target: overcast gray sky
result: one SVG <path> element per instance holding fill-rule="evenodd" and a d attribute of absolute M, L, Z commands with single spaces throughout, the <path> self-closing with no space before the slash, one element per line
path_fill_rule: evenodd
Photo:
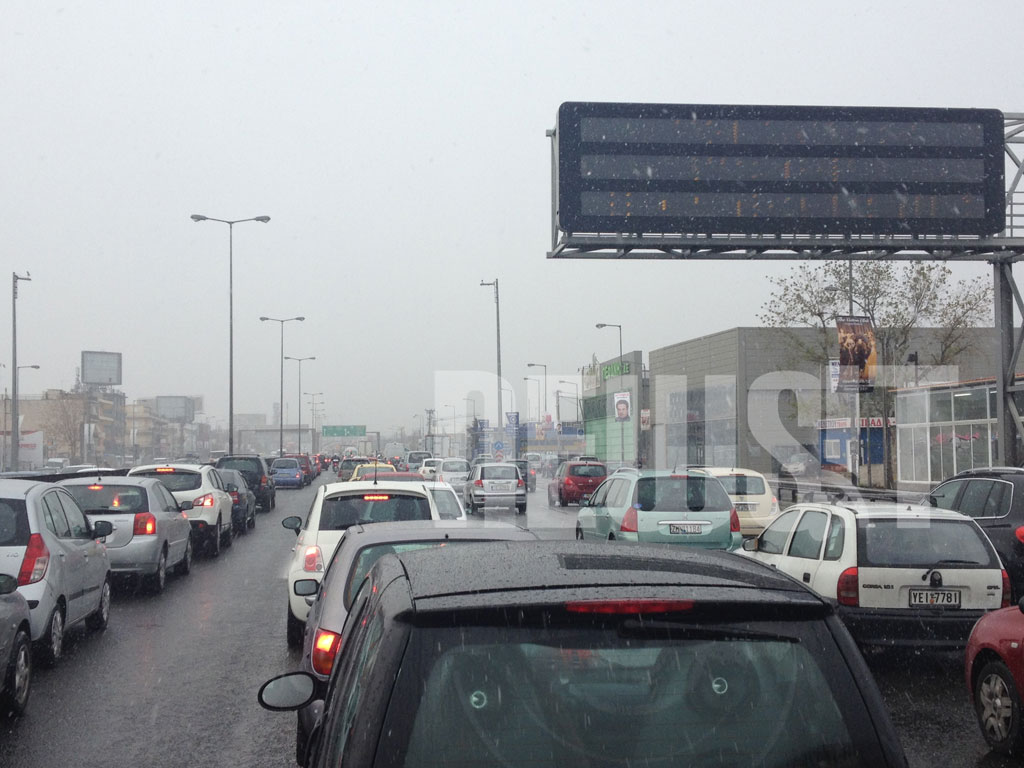
<path fill-rule="evenodd" d="M 259 315 L 308 317 L 286 328 L 286 355 L 319 358 L 303 365 L 303 391 L 324 392 L 328 422 L 412 427 L 412 414 L 431 404 L 434 370 L 494 369 L 494 304 L 481 279 L 501 279 L 503 370 L 522 398 L 527 361 L 549 364 L 549 389 L 591 359 L 617 355 L 615 331 L 594 329 L 595 322 L 622 323 L 625 348 L 651 349 L 757 320 L 769 270 L 786 271 L 787 264 L 550 261 L 550 146 L 546 134 L 562 101 L 982 107 L 1024 112 L 1024 78 L 1018 34 L 1024 27 L 1023 2 L 724 3 L 648 2 L 247 2 L 240 0 L 153 2 L 6 0 L 0 6 L 0 250 L 9 269 L 33 277 L 18 290 L 19 363 L 42 366 L 21 376 L 22 393 L 72 387 L 83 348 L 123 352 L 126 396 L 203 395 L 210 417 L 227 418 L 228 227 L 189 221 L 192 212 L 225 219 L 270 215 L 272 221 L 235 226 L 235 411 L 270 413 L 279 388 L 278 325 L 258 322 Z M 4 385 L 10 387 L 10 330 L 6 320 L 0 338 Z M 290 414 L 296 397 L 295 363 L 287 364 L 285 386 Z M 10 318 L 10 290 L 3 289 L 0 311 Z"/>

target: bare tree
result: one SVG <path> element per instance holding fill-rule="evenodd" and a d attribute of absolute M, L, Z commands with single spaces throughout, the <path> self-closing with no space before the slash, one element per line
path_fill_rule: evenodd
<path fill-rule="evenodd" d="M 74 461 L 81 461 L 81 455 L 83 424 L 83 404 L 80 396 L 72 393 L 61 392 L 60 396 L 48 399 L 45 414 L 41 420 L 46 431 L 54 437 L 57 450 L 61 452 L 67 451 L 66 455 Z"/>

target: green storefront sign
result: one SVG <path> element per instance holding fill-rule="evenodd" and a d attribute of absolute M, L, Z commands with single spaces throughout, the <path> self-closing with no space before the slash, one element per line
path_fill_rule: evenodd
<path fill-rule="evenodd" d="M 322 428 L 322 437 L 366 437 L 366 429 L 365 425 L 337 425 L 333 426 L 325 425 Z"/>
<path fill-rule="evenodd" d="M 606 380 L 614 376 L 622 376 L 630 374 L 630 363 L 627 361 L 620 361 L 602 367 L 602 379 Z"/>

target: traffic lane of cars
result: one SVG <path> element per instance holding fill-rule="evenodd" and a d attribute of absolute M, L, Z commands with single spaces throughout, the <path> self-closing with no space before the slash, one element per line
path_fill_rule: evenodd
<path fill-rule="evenodd" d="M 283 515 L 307 513 L 315 487 L 279 497 L 279 508 L 269 515 L 260 514 L 260 526 L 218 559 L 197 556 L 188 579 L 172 578 L 160 597 L 114 591 L 110 626 L 104 634 L 73 630 L 66 636 L 65 659 L 55 670 L 35 668 L 28 713 L 22 718 L 0 718 L 0 766 L 46 766 L 73 763 L 77 766 L 149 765 L 159 768 L 196 768 L 214 765 L 285 766 L 294 744 L 294 729 L 279 729 L 280 720 L 259 709 L 252 695 L 270 671 L 297 668 L 300 657 L 281 641 L 284 625 L 278 602 L 266 598 L 285 589 L 283 548 L 295 539 L 275 523 Z M 131 736 L 114 736 L 110 724 L 126 722 L 129 713 L 136 726 Z"/>

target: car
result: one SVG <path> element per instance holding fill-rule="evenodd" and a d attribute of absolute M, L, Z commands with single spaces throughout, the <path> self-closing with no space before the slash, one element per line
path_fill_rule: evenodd
<path fill-rule="evenodd" d="M 219 471 L 225 484 L 225 488 L 232 500 L 232 520 L 236 535 L 243 534 L 256 527 L 256 496 L 249 487 L 243 474 L 237 470 L 223 469 Z"/>
<path fill-rule="evenodd" d="M 342 630 L 355 594 L 372 565 L 384 554 L 411 551 L 428 547 L 446 546 L 485 541 L 536 541 L 536 535 L 524 529 L 507 523 L 458 520 L 425 520 L 400 523 L 380 523 L 352 526 L 346 532 L 329 563 L 321 583 L 314 579 L 301 579 L 295 582 L 294 591 L 312 603 L 305 624 L 302 657 L 300 668 L 317 677 L 321 694 L 325 691 L 336 654 L 343 643 Z M 299 711 L 297 729 L 297 759 L 301 761 L 301 751 L 315 722 L 315 712 L 309 708 Z"/>
<path fill-rule="evenodd" d="M 219 469 L 233 469 L 242 473 L 250 490 L 255 494 L 257 504 L 265 513 L 276 507 L 276 486 L 266 461 L 263 457 L 256 454 L 232 454 L 220 457 L 214 465 Z"/>
<path fill-rule="evenodd" d="M 425 459 L 433 458 L 433 454 L 429 451 L 408 451 L 404 458 L 404 467 L 405 471 L 417 471 Z"/>
<path fill-rule="evenodd" d="M 53 667 L 63 656 L 65 632 L 73 626 L 83 623 L 96 632 L 106 629 L 109 621 L 111 598 L 111 568 L 105 545 L 99 540 L 113 532 L 111 523 L 104 520 L 90 521 L 78 504 L 65 488 L 53 484 L 26 480 L 0 479 L 0 572 L 18 579 L 18 590 L 29 604 L 31 636 L 43 664 Z"/>
<path fill-rule="evenodd" d="M 18 578 L 5 573 L 0 573 L 0 715 L 22 716 L 26 712 L 31 690 L 32 667 L 30 611 L 26 599 L 18 590 Z"/>
<path fill-rule="evenodd" d="M 780 511 L 778 500 L 772 492 L 770 484 L 763 474 L 748 469 L 719 467 L 703 467 L 703 471 L 715 477 L 721 482 L 732 501 L 740 522 L 740 530 L 743 536 L 756 536 Z"/>
<path fill-rule="evenodd" d="M 278 458 L 274 460 L 270 468 L 271 476 L 275 483 L 275 487 L 290 488 L 303 488 L 306 484 L 305 479 L 305 475 L 299 462 L 296 458 Z"/>
<path fill-rule="evenodd" d="M 547 487 L 548 502 L 551 507 L 557 502 L 560 506 L 564 507 L 571 503 L 580 503 L 588 498 L 604 480 L 608 474 L 605 464 L 592 461 L 569 461 L 561 463 Z"/>
<path fill-rule="evenodd" d="M 1014 603 L 1024 597 L 1024 534 L 1024 483 L 1024 469 L 1017 467 L 991 467 L 963 471 L 945 480 L 930 491 L 926 498 L 928 505 L 958 512 L 972 518 L 988 535 L 1009 575 L 1012 593 L 1010 598 Z"/>
<path fill-rule="evenodd" d="M 786 509 L 757 537 L 744 541 L 743 553 L 800 580 L 822 596 L 837 602 L 839 615 L 861 646 L 963 649 L 976 621 L 989 611 L 1010 605 L 1009 579 L 990 540 L 972 519 L 951 511 L 919 505 L 878 502 L 827 503 L 799 503 Z"/>
<path fill-rule="evenodd" d="M 461 495 L 464 489 L 464 485 L 470 474 L 470 466 L 469 462 L 462 458 L 446 458 L 441 465 L 437 480 L 443 482 L 448 483 L 457 493 Z"/>
<path fill-rule="evenodd" d="M 512 460 L 510 463 L 514 464 L 518 469 L 521 476 L 525 479 L 528 493 L 536 491 L 536 471 L 526 459 Z"/>
<path fill-rule="evenodd" d="M 366 463 L 360 464 L 353 468 L 349 481 L 361 481 L 374 478 L 379 475 L 396 472 L 396 468 L 390 464 L 378 461 L 372 461 Z M 425 479 L 420 474 L 420 480 Z"/>
<path fill-rule="evenodd" d="M 290 453 L 286 453 L 284 457 L 296 459 L 302 469 L 304 477 L 303 484 L 310 485 L 315 477 L 315 471 L 312 462 L 307 454 Z"/>
<path fill-rule="evenodd" d="M 204 547 L 211 556 L 218 557 L 222 548 L 232 546 L 234 535 L 232 500 L 217 469 L 207 464 L 153 464 L 134 467 L 128 471 L 128 476 L 152 477 L 162 481 L 188 516 L 192 529 L 192 538 L 194 546 Z M 191 507 L 181 506 L 187 501 Z"/>
<path fill-rule="evenodd" d="M 428 482 L 432 483 L 436 481 L 425 477 L 419 472 L 389 471 L 379 472 L 381 477 L 386 477 L 388 482 L 402 481 L 413 482 Z M 364 481 L 373 479 L 373 472 L 359 479 Z"/>
<path fill-rule="evenodd" d="M 517 467 L 509 463 L 482 463 L 473 466 L 472 472 L 463 487 L 463 505 L 471 515 L 486 507 L 514 507 L 518 515 L 526 512 L 527 502 L 526 484 Z"/>
<path fill-rule="evenodd" d="M 372 567 L 353 598 L 326 693 L 310 672 L 296 671 L 268 680 L 257 694 L 262 707 L 277 711 L 295 711 L 311 705 L 321 713 L 302 751 L 305 766 L 609 766 L 906 766 L 906 756 L 870 671 L 830 604 L 789 578 L 731 554 L 666 547 L 555 541 L 482 543 L 384 555 Z"/>
<path fill-rule="evenodd" d="M 793 477 L 801 477 L 817 475 L 821 467 L 820 462 L 808 453 L 793 453 L 789 459 L 782 463 L 780 470 L 780 475 L 787 475 Z"/>
<path fill-rule="evenodd" d="M 614 473 L 605 479 L 590 498 L 580 506 L 577 516 L 576 535 L 577 540 L 603 540 L 681 545 L 713 549 L 736 550 L 742 542 L 737 514 L 724 488 L 716 478 L 706 473 L 692 470 L 684 473 L 663 470 L 638 473 Z"/>
<path fill-rule="evenodd" d="M 1024 754 L 1024 725 L 1021 692 L 1024 688 L 1024 661 L 1019 650 L 1021 639 L 1024 635 L 1024 597 L 1017 604 L 984 614 L 975 624 L 967 643 L 964 656 L 964 671 L 966 685 L 982 735 L 989 747 L 1002 754 L 1019 755 Z"/>
<path fill-rule="evenodd" d="M 319 579 L 346 530 L 352 525 L 382 522 L 440 519 L 464 519 L 464 514 L 449 486 L 421 481 L 390 483 L 385 479 L 324 484 L 317 489 L 313 503 L 306 517 L 292 516 L 282 519 L 282 526 L 294 531 L 298 538 L 287 573 L 288 597 L 286 636 L 289 645 L 295 647 L 301 644 L 308 607 L 303 597 L 294 594 L 294 584 L 298 579 L 309 578 Z"/>
<path fill-rule="evenodd" d="M 538 472 L 540 472 L 543 464 L 543 457 L 541 453 L 535 452 L 527 452 L 523 454 L 523 458 L 529 462 L 530 467 L 534 469 Z"/>
<path fill-rule="evenodd" d="M 482 463 L 493 463 L 495 460 L 492 454 L 488 453 L 482 453 L 484 454 L 479 454 L 472 459 L 471 463 L 472 467 Z"/>
<path fill-rule="evenodd" d="M 192 528 L 186 513 L 162 481 L 149 477 L 110 476 L 101 478 L 68 478 L 58 483 L 71 494 L 91 521 L 105 520 L 112 524 L 113 532 L 104 539 L 112 576 L 131 579 L 153 593 L 163 592 L 168 572 L 172 570 L 182 575 L 190 574 L 193 554 Z"/>
<path fill-rule="evenodd" d="M 337 470 L 337 479 L 341 481 L 345 481 L 349 480 L 354 469 L 358 465 L 372 462 L 373 460 L 368 457 L 347 456 L 340 460 Z"/>
<path fill-rule="evenodd" d="M 417 471 L 426 479 L 435 479 L 441 466 L 443 465 L 444 459 L 440 458 L 425 458 Z"/>

